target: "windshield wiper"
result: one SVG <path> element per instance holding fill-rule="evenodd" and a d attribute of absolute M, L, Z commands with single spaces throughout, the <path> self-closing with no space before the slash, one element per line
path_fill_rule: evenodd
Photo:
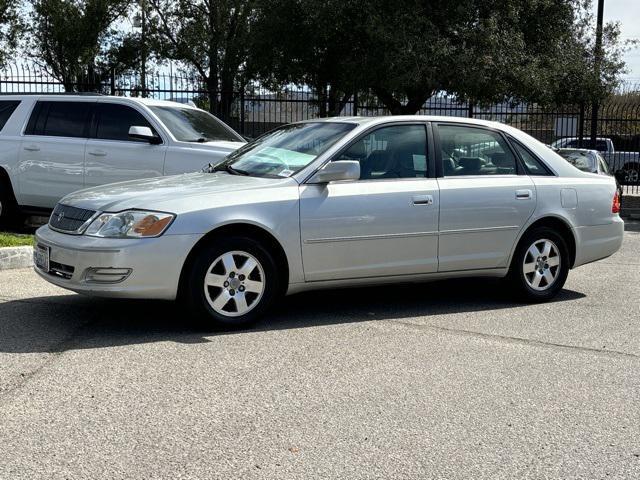
<path fill-rule="evenodd" d="M 187 142 L 196 143 L 205 143 L 209 141 L 209 139 L 205 137 L 199 137 L 199 138 L 187 140 Z"/>
<path fill-rule="evenodd" d="M 241 170 L 233 167 L 227 164 L 220 164 L 211 169 L 212 172 L 225 171 L 232 174 L 237 175 L 251 176 L 250 175 L 250 173 L 244 170 Z"/>

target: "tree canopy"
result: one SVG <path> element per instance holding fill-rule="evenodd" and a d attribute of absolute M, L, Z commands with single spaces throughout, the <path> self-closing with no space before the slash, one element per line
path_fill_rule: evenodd
<path fill-rule="evenodd" d="M 290 84 L 309 85 L 317 95 L 320 115 L 338 115 L 346 101 L 358 92 L 374 96 L 393 113 L 414 113 L 438 90 L 479 104 L 505 100 L 537 102 L 543 104 L 589 102 L 604 98 L 616 85 L 624 66 L 618 25 L 609 23 L 604 30 L 603 56 L 596 55 L 594 21 L 589 0 L 359 0 L 144 0 L 134 3 L 129 0 L 24 0 L 30 8 L 18 8 L 15 0 L 0 0 L 0 60 L 15 41 L 20 11 L 30 34 L 25 42 L 28 54 L 42 63 L 70 89 L 86 73 L 100 77 L 110 70 L 123 71 L 139 64 L 140 50 L 151 50 L 159 62 L 174 60 L 203 78 L 212 111 L 229 120 L 235 97 L 252 79 L 272 88 Z M 147 15 L 149 34 L 142 49 L 140 36 L 118 26 L 118 20 L 141 6 Z"/>

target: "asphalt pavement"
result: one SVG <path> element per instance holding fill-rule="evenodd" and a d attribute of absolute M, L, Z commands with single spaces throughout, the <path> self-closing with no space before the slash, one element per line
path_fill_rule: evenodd
<path fill-rule="evenodd" d="M 622 250 L 611 258 L 573 270 L 562 293 L 555 302 L 539 305 L 515 304 L 497 280 L 466 280 L 308 293 L 287 298 L 254 330 L 222 334 L 195 331 L 184 324 L 186 313 L 172 303 L 91 299 L 53 287 L 28 270 L 0 271 L 0 479 L 316 479 L 405 479 L 640 478 L 640 223 L 629 224 Z"/>

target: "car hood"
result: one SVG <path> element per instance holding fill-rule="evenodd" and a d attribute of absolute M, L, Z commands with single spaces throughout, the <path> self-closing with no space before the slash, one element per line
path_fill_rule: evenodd
<path fill-rule="evenodd" d="M 280 179 L 235 175 L 224 172 L 214 173 L 191 173 L 179 175 L 138 180 L 110 184 L 77 191 L 63 198 L 59 203 L 75 207 L 100 211 L 116 212 L 128 209 L 155 209 L 178 213 L 188 208 L 201 207 L 200 199 L 192 198 L 201 196 L 203 201 L 219 194 L 227 195 L 231 192 L 238 192 L 250 190 L 278 188 L 297 184 L 294 179 L 288 178 Z"/>

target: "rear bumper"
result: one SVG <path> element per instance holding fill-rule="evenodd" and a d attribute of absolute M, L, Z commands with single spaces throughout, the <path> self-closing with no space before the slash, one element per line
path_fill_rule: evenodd
<path fill-rule="evenodd" d="M 573 266 L 576 267 L 610 256 L 620 249 L 623 240 L 624 232 L 624 221 L 619 217 L 615 217 L 612 223 L 603 225 L 577 227 L 573 230 L 576 237 L 576 258 Z"/>
<path fill-rule="evenodd" d="M 107 297 L 159 299 L 172 300 L 176 298 L 181 270 L 188 253 L 202 235 L 165 235 L 157 238 L 141 239 L 105 239 L 59 233 L 52 230 L 46 225 L 36 231 L 36 243 L 50 248 L 50 261 L 52 265 L 64 267 L 68 271 L 73 270 L 67 278 L 33 267 L 42 278 L 53 284 L 79 293 Z M 88 273 L 92 268 L 113 269 L 131 269 L 130 274 L 124 279 L 116 283 L 95 282 L 88 277 Z"/>

